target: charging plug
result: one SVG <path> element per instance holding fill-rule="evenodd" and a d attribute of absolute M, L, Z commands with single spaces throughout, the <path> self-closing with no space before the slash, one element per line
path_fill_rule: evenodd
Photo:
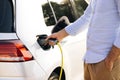
<path fill-rule="evenodd" d="M 49 45 L 56 45 L 59 41 L 55 38 L 50 38 L 49 41 L 48 39 L 49 43 L 53 43 Z"/>
<path fill-rule="evenodd" d="M 46 42 L 47 35 L 45 34 L 41 34 L 43 35 L 37 35 L 38 39 L 37 37 L 37 41 L 40 46 L 43 50 L 49 50 L 51 48 L 51 44 L 50 46 L 47 40 Z"/>
<path fill-rule="evenodd" d="M 49 43 L 52 47 L 53 49 L 55 44 L 56 46 L 59 41 L 55 38 L 50 38 L 48 41 Z"/>
<path fill-rule="evenodd" d="M 58 40 L 54 38 L 51 38 L 46 41 L 47 35 L 45 34 L 41 34 L 43 35 L 39 35 L 35 36 L 38 37 L 37 40 L 38 43 L 43 50 L 47 50 L 51 48 L 51 45 L 53 49 L 55 44 L 56 45 L 58 42 Z"/>

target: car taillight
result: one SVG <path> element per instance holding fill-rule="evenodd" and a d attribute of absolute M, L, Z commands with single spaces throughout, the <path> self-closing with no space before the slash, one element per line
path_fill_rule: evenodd
<path fill-rule="evenodd" d="M 33 57 L 29 51 L 23 44 L 20 40 L 8 40 L 4 41 L 0 41 L 0 62 L 21 62 L 28 61 L 33 59 Z"/>

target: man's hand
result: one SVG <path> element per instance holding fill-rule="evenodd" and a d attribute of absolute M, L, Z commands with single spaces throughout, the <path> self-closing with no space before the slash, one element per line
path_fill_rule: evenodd
<path fill-rule="evenodd" d="M 54 38 L 58 40 L 60 43 L 61 40 L 69 35 L 65 30 L 66 29 L 63 29 L 59 31 L 50 35 L 51 36 L 48 36 L 46 40 L 49 40 L 50 38 Z M 50 41 L 49 43 L 50 45 L 54 45 L 54 43 Z"/>
<path fill-rule="evenodd" d="M 112 70 L 113 66 L 113 65 L 115 61 L 120 55 L 120 48 L 117 48 L 117 47 L 113 45 L 113 46 L 110 51 L 108 55 L 105 60 L 105 64 L 107 69 L 110 71 Z"/>
<path fill-rule="evenodd" d="M 113 66 L 114 62 L 115 61 L 113 61 L 109 58 L 107 57 L 105 60 L 105 64 L 107 69 L 110 71 L 112 71 Z"/>

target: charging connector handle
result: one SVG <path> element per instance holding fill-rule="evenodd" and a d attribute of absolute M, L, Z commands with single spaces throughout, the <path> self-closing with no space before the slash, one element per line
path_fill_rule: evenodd
<path fill-rule="evenodd" d="M 57 44 L 59 41 L 55 38 L 51 38 L 47 41 L 53 44 L 51 45 L 57 45 Z"/>

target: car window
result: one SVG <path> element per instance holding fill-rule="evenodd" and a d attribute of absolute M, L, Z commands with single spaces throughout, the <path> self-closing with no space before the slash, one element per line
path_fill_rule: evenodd
<path fill-rule="evenodd" d="M 56 24 L 56 20 L 57 22 L 62 16 L 66 16 L 72 24 L 72 22 L 73 22 L 81 16 L 84 12 L 84 11 L 88 5 L 86 1 L 84 0 L 44 0 L 42 6 L 44 16 L 44 20 L 45 20 L 47 26 L 55 25 Z"/>
<path fill-rule="evenodd" d="M 0 0 L 0 33 L 10 33 L 14 32 L 14 25 L 13 27 L 14 23 L 14 19 L 13 14 L 14 16 L 13 11 L 13 7 L 12 0 Z"/>

